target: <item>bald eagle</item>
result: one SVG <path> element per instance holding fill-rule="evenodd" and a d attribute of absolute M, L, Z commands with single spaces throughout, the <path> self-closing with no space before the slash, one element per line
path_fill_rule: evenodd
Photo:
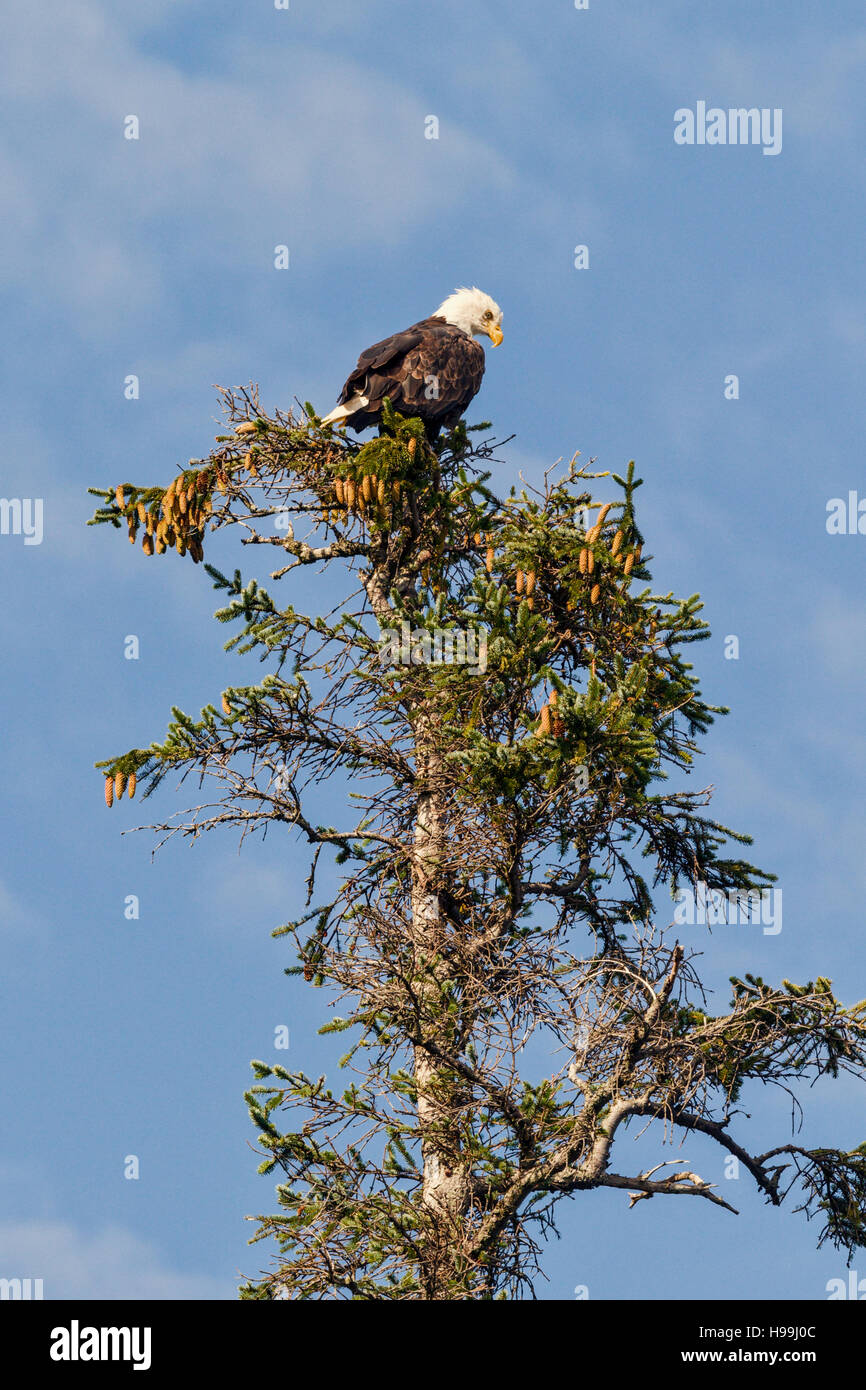
<path fill-rule="evenodd" d="M 502 311 L 491 297 L 476 288 L 457 288 L 430 317 L 365 349 L 343 388 L 337 407 L 323 418 L 322 424 L 350 425 L 357 432 L 379 422 L 384 397 L 388 396 L 394 409 L 404 416 L 421 418 L 430 437 L 435 438 L 442 427 L 450 428 L 458 421 L 480 388 L 485 366 L 485 356 L 482 347 L 472 339 L 475 334 L 486 334 L 495 346 L 502 342 Z"/>

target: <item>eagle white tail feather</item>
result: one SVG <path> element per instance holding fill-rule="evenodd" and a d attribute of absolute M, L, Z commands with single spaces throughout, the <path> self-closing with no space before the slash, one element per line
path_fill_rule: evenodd
<path fill-rule="evenodd" d="M 360 394 L 357 394 L 346 403 L 338 406 L 322 419 L 322 424 L 337 423 L 347 418 L 357 410 L 367 407 L 369 403 L 369 398 Z"/>

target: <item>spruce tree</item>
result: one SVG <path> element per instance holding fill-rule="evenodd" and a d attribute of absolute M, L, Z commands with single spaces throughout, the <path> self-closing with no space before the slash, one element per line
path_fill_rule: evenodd
<path fill-rule="evenodd" d="M 216 618 L 235 629 L 226 647 L 258 654 L 268 669 L 259 683 L 228 687 L 194 719 L 175 707 L 165 739 L 102 760 L 106 799 L 154 790 L 169 773 L 207 778 L 215 792 L 182 823 L 185 835 L 234 826 L 244 833 L 281 825 L 312 850 L 306 900 L 296 920 L 275 929 L 293 948 L 288 973 L 342 1007 L 321 1029 L 347 1035 L 340 1077 L 315 1077 L 257 1060 L 246 1101 L 264 1154 L 260 1172 L 279 1175 L 276 1214 L 258 1216 L 255 1240 L 274 1239 L 270 1269 L 241 1288 L 241 1298 L 452 1300 L 531 1297 L 541 1248 L 564 1197 L 597 1187 L 621 1188 L 632 1203 L 657 1195 L 688 1196 L 729 1207 L 712 1183 L 675 1160 L 625 1175 L 614 1166 L 615 1141 L 630 1128 L 653 1125 L 660 1143 L 697 1131 L 737 1158 L 771 1205 L 792 1197 L 830 1241 L 850 1251 L 864 1243 L 866 1144 L 850 1152 L 783 1142 L 761 1154 L 750 1151 L 740 1094 L 759 1104 L 758 1082 L 789 1088 L 807 1078 L 866 1069 L 866 1004 L 841 1005 L 824 977 L 802 984 L 735 977 L 727 1013 L 708 1013 L 693 957 L 671 930 L 663 896 L 685 886 L 749 903 L 774 880 L 740 856 L 747 839 L 708 817 L 708 794 L 681 785 L 719 708 L 705 702 L 685 650 L 708 635 L 698 598 L 655 593 L 635 506 L 640 480 L 569 464 L 501 498 L 492 483 L 497 447 L 483 426 L 457 428 L 432 445 L 419 421 L 386 412 L 379 438 L 352 443 L 303 412 L 266 414 L 254 389 L 223 392 L 228 431 L 166 487 L 125 484 L 102 492 L 93 522 L 125 527 L 150 555 L 174 550 L 201 563 L 208 533 L 234 525 L 247 545 L 272 547 L 269 584 L 204 566 L 224 600 Z M 325 566 L 345 576 L 346 598 L 336 611 L 305 614 L 291 604 L 292 582 Z M 324 825 L 310 804 L 344 778 L 352 811 Z M 335 892 L 318 891 L 323 854 L 345 868 Z"/>

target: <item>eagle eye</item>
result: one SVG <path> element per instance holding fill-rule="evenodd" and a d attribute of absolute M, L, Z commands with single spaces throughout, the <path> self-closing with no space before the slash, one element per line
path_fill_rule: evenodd
<path fill-rule="evenodd" d="M 492 318 L 492 311 L 488 309 L 483 315 L 484 319 L 488 320 Z"/>

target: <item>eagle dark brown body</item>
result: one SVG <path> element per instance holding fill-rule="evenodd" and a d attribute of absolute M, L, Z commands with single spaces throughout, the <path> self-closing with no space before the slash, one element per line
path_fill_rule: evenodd
<path fill-rule="evenodd" d="M 455 424 L 479 390 L 485 369 L 484 349 L 461 329 L 434 315 L 368 348 L 362 353 L 339 398 L 340 404 L 345 405 L 357 397 L 366 398 L 367 404 L 360 406 L 345 417 L 347 424 L 358 432 L 378 422 L 384 397 L 389 397 L 393 408 L 401 414 L 422 419 L 429 433 L 434 434 Z"/>

